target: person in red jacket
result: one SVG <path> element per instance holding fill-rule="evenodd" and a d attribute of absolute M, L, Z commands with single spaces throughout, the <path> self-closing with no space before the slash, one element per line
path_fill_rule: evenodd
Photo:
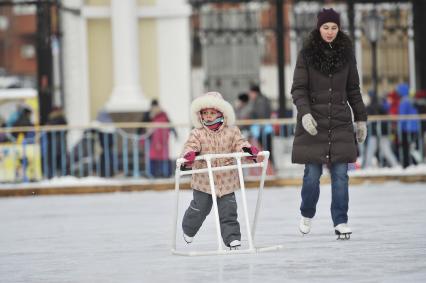
<path fill-rule="evenodd" d="M 167 127 L 149 128 L 149 146 L 150 168 L 150 172 L 153 177 L 170 177 L 172 173 L 170 163 L 169 150 L 169 146 L 170 132 L 172 131 L 176 134 L 173 128 Z M 157 100 L 152 100 L 151 107 L 149 113 L 149 121 L 155 123 L 171 123 L 167 114 L 160 106 Z"/>

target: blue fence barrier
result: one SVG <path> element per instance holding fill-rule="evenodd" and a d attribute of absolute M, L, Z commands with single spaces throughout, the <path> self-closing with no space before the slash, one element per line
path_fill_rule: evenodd
<path fill-rule="evenodd" d="M 189 126 L 166 124 L 133 123 L 130 127 L 122 124 L 78 128 L 57 126 L 51 127 L 0 129 L 1 133 L 10 137 L 0 144 L 0 182 L 20 183 L 50 179 L 54 177 L 69 176 L 82 177 L 93 176 L 109 178 L 168 178 L 174 174 L 174 162 L 177 157 L 169 154 L 169 148 L 175 144 L 168 144 L 173 127 L 178 132 L 183 129 L 189 132 Z M 425 150 L 426 114 L 417 116 L 370 116 L 368 123 L 368 136 L 366 142 L 359 146 L 359 157 L 355 168 L 407 167 L 425 162 Z M 238 123 L 243 133 L 250 141 L 263 149 L 271 151 L 271 166 L 275 167 L 275 172 L 285 171 L 291 159 L 291 146 L 295 128 L 294 119 L 273 119 L 271 120 L 245 120 Z M 182 135 L 178 138 L 184 141 L 187 137 Z M 156 142 L 155 135 L 163 142 Z M 71 136 L 74 136 L 74 141 L 71 145 Z M 180 152 L 179 148 L 174 152 Z"/>

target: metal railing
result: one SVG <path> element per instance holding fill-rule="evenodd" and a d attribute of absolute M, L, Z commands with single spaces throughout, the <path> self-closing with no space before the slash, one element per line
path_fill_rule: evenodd
<path fill-rule="evenodd" d="M 85 177 L 90 176 L 130 179 L 143 178 L 170 178 L 174 173 L 174 164 L 182 148 L 176 148 L 173 155 L 169 150 L 179 144 L 171 140 L 174 129 L 179 133 L 180 145 L 184 142 L 190 129 L 188 125 L 182 125 L 163 123 L 117 123 L 95 126 L 49 126 L 10 128 L 0 128 L 0 183 L 19 183 L 43 180 L 63 176 Z M 368 123 L 368 136 L 366 142 L 359 146 L 359 157 L 355 167 L 360 168 L 404 167 L 425 163 L 425 147 L 426 115 L 412 115 L 410 116 L 370 116 Z M 295 127 L 295 119 L 270 119 L 266 120 L 251 120 L 237 121 L 242 132 L 251 143 L 271 152 L 271 165 L 274 169 L 271 174 L 284 175 L 291 170 L 291 150 Z"/>

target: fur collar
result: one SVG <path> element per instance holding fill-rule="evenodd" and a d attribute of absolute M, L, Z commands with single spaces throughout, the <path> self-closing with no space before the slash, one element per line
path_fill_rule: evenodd
<path fill-rule="evenodd" d="M 348 35 L 339 30 L 335 40 L 330 44 L 326 43 L 321 37 L 319 30 L 315 29 L 309 35 L 304 44 L 302 51 L 307 64 L 317 70 L 324 74 L 333 74 L 341 70 L 353 57 L 353 49 L 351 40 Z"/>

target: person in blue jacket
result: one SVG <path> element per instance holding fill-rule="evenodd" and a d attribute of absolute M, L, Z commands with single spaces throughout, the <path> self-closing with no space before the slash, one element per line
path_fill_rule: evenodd
<path fill-rule="evenodd" d="M 410 149 L 411 144 L 414 143 L 415 144 L 418 139 L 419 123 L 418 119 L 410 120 L 400 120 L 399 125 L 399 129 L 401 130 L 402 146 L 402 164 L 403 168 L 408 167 L 412 163 L 416 164 L 416 160 L 411 158 Z M 399 107 L 398 115 L 418 115 L 418 112 L 414 105 L 409 96 L 409 87 L 407 83 L 402 83 L 396 86 L 396 91 L 401 98 Z"/>

